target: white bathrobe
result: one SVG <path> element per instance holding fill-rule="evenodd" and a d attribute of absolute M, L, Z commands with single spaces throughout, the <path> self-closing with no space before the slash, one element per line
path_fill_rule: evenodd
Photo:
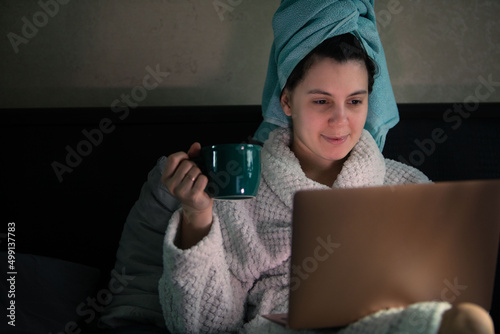
<path fill-rule="evenodd" d="M 242 201 L 214 201 L 213 225 L 208 235 L 196 245 L 186 251 L 175 247 L 174 241 L 178 232 L 181 214 L 180 209 L 174 213 L 167 228 L 164 243 L 164 271 L 159 283 L 159 294 L 167 328 L 174 333 L 244 332 L 255 333 L 284 332 L 286 329 L 259 316 L 263 314 L 287 312 L 291 239 L 291 220 L 293 196 L 300 189 L 329 189 L 325 186 L 306 177 L 297 159 L 289 147 L 291 133 L 289 129 L 279 129 L 272 132 L 262 151 L 262 177 L 258 195 L 255 199 Z M 363 131 L 362 137 L 350 154 L 333 187 L 344 188 L 396 184 L 429 182 L 428 178 L 416 169 L 388 159 L 384 159 L 372 137 L 367 131 Z M 451 306 L 447 303 L 428 302 L 413 305 L 405 309 L 394 309 L 378 312 L 342 329 L 341 333 L 437 333 L 442 313 Z"/>

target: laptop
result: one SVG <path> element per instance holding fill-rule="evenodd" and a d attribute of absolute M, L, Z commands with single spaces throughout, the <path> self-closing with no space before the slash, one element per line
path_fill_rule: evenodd
<path fill-rule="evenodd" d="M 293 329 L 305 329 L 344 326 L 377 311 L 393 307 L 403 307 L 421 301 L 447 301 L 451 303 L 470 302 L 478 304 L 487 310 L 491 307 L 500 232 L 500 180 L 475 180 L 361 188 L 299 191 L 294 198 L 289 304 L 288 314 L 265 315 L 264 317 Z"/>

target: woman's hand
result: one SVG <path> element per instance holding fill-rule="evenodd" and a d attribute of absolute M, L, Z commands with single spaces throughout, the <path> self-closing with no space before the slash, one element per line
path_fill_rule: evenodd
<path fill-rule="evenodd" d="M 213 200 L 204 190 L 208 182 L 207 178 L 193 161 L 189 160 L 198 156 L 201 150 L 201 145 L 198 143 L 193 143 L 187 153 L 178 152 L 168 156 L 162 178 L 162 182 L 172 195 L 176 197 L 181 203 L 183 212 L 181 229 L 178 241 L 179 247 L 185 249 L 189 248 L 197 243 L 207 235 L 210 230 L 212 222 L 212 214 Z"/>

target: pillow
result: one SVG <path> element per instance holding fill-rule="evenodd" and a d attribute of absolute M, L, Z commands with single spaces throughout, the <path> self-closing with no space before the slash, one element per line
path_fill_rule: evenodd
<path fill-rule="evenodd" d="M 92 309 L 89 307 L 87 298 L 95 298 L 100 275 L 99 269 L 58 259 L 35 255 L 15 253 L 15 275 L 9 275 L 8 267 L 2 264 L 8 264 L 8 252 L 2 251 L 0 255 L 3 271 L 7 277 L 0 280 L 0 305 L 7 305 L 7 319 L 2 319 L 0 326 L 0 333 L 44 333 L 77 332 L 81 325 L 90 318 Z M 9 321 L 16 326 L 9 325 Z"/>
<path fill-rule="evenodd" d="M 126 220 L 122 233 L 117 254 L 114 270 L 125 275 L 130 278 L 101 313 L 99 328 L 113 328 L 141 324 L 153 325 L 159 328 L 165 328 L 165 323 L 159 300 L 158 283 L 163 271 L 163 242 L 166 229 L 171 215 L 179 206 L 178 202 L 161 183 L 161 177 L 167 157 L 161 157 L 154 168 L 150 172 L 147 179 L 142 188 L 139 198 L 131 210 Z"/>

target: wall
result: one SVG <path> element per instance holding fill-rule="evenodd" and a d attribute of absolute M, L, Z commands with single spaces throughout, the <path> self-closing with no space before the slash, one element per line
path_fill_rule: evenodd
<path fill-rule="evenodd" d="M 130 103 L 146 106 L 203 105 L 235 105 L 260 104 L 272 39 L 271 18 L 280 0 L 120 0 L 94 0 L 90 1 L 50 0 L 31 1 L 1 0 L 0 8 L 0 108 L 33 107 L 103 107 L 116 105 L 128 99 Z M 376 6 L 380 33 L 385 49 L 397 102 L 403 103 L 424 102 L 463 102 L 472 95 L 477 97 L 476 89 L 485 80 L 491 83 L 481 90 L 481 102 L 500 102 L 500 20 L 500 0 L 378 0 Z"/>
<path fill-rule="evenodd" d="M 478 98 L 480 102 L 500 102 L 500 19 L 500 0 L 401 0 L 399 1 L 378 1 L 376 8 L 379 21 L 379 31 L 386 53 L 391 78 L 397 102 L 464 102 L 471 96 Z M 483 86 L 483 79 L 496 83 L 488 85 L 488 95 L 483 87 L 476 92 L 478 86 Z M 395 2 L 401 3 L 397 10 L 384 8 Z M 386 15 L 392 11 L 398 14 Z"/>

